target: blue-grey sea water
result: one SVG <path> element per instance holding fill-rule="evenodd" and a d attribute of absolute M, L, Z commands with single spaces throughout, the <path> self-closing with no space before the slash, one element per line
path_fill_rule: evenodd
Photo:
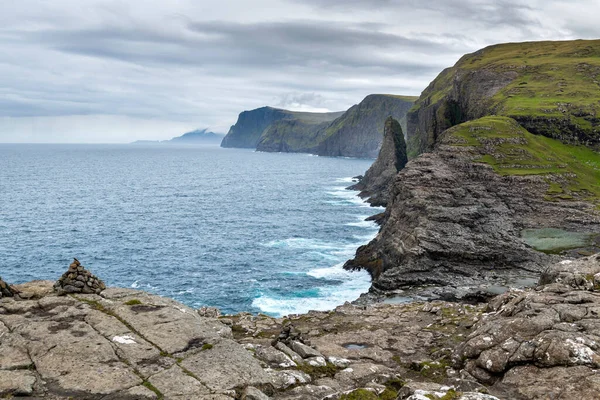
<path fill-rule="evenodd" d="M 0 145 L 0 276 L 13 284 L 38 279 L 58 279 L 75 257 L 109 285 L 141 289 L 174 298 L 194 307 L 205 305 L 217 306 L 227 313 L 246 311 L 281 315 L 304 312 L 312 309 L 327 310 L 357 297 L 370 286 L 367 273 L 349 273 L 342 269 L 343 262 L 352 257 L 357 247 L 373 238 L 378 228 L 363 219 L 382 210 L 369 207 L 345 187 L 351 184 L 351 177 L 364 173 L 373 160 L 318 157 L 301 154 L 262 153 L 241 149 L 224 149 L 214 146 L 181 147 L 153 145 Z"/>

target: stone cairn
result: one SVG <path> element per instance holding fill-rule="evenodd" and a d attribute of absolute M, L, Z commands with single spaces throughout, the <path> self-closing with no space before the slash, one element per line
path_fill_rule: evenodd
<path fill-rule="evenodd" d="M 98 294 L 107 287 L 104 283 L 81 265 L 79 261 L 75 257 L 74 261 L 70 265 L 68 271 L 63 274 L 54 285 L 54 291 L 62 295 L 71 293 L 94 294 Z"/>
<path fill-rule="evenodd" d="M 1 277 L 0 278 L 0 299 L 4 297 L 13 297 L 17 294 L 19 293 L 15 288 L 3 281 Z"/>

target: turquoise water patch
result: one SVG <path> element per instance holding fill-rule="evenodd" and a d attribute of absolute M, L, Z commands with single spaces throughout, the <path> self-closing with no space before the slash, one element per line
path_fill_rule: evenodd
<path fill-rule="evenodd" d="M 561 251 L 585 247 L 590 245 L 595 235 L 589 233 L 573 232 L 552 228 L 545 228 L 543 229 L 527 229 L 522 231 L 521 236 L 525 242 L 536 250 L 549 253 L 560 253 Z"/>

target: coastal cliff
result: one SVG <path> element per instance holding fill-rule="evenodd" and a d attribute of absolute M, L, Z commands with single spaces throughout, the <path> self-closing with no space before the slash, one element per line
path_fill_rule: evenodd
<path fill-rule="evenodd" d="M 586 145 L 596 147 L 600 144 L 600 120 L 598 116 L 600 95 L 600 40 L 578 40 L 574 41 L 513 43 L 494 45 L 464 56 L 452 67 L 445 70 L 425 89 L 407 116 L 408 143 L 413 156 L 432 149 L 441 133 L 452 126 L 488 115 L 506 116 L 514 119 L 529 132 L 557 139 L 565 143 Z"/>
<path fill-rule="evenodd" d="M 350 189 L 360 191 L 359 196 L 363 198 L 368 198 L 367 201 L 374 206 L 385 206 L 389 198 L 389 187 L 391 182 L 399 171 L 403 169 L 408 161 L 406 150 L 406 145 L 402 129 L 398 121 L 389 116 L 385 121 L 384 128 L 383 144 L 376 160 L 357 184 L 350 187 Z"/>
<path fill-rule="evenodd" d="M 303 128 L 300 133 L 305 133 L 312 130 L 318 131 L 322 123 L 333 121 L 342 114 L 342 112 L 324 113 L 313 113 L 297 112 L 269 107 L 263 107 L 256 109 L 242 112 L 239 116 L 236 124 L 232 126 L 227 134 L 223 139 L 220 147 L 252 148 L 256 148 L 261 141 L 263 134 L 271 125 L 280 121 L 285 121 L 296 122 Z"/>
<path fill-rule="evenodd" d="M 232 127 L 222 143 L 222 147 L 238 147 L 255 148 L 259 151 L 274 152 L 302 152 L 326 156 L 373 158 L 377 157 L 383 138 L 383 125 L 386 118 L 391 116 L 398 120 L 402 126 L 406 126 L 406 114 L 413 104 L 416 97 L 375 94 L 368 96 L 362 101 L 345 112 L 335 113 L 301 113 L 267 107 L 241 113 L 236 124 Z"/>
<path fill-rule="evenodd" d="M 331 123 L 324 133 L 324 137 L 317 146 L 315 153 L 322 156 L 338 156 L 372 158 L 377 158 L 383 139 L 384 121 L 390 116 L 397 120 L 404 129 L 406 128 L 406 114 L 413 105 L 415 98 L 408 96 L 382 95 L 369 95 L 357 105 L 353 106 L 343 115 Z"/>
<path fill-rule="evenodd" d="M 600 242 L 600 155 L 597 151 L 597 128 L 594 115 L 599 93 L 593 71 L 600 71 L 600 61 L 592 56 L 600 50 L 600 41 L 572 41 L 497 45 L 463 57 L 453 68 L 445 70 L 429 85 L 408 115 L 408 147 L 414 158 L 395 176 L 380 232 L 372 242 L 358 249 L 355 258 L 346 263 L 345 269 L 367 269 L 373 278 L 372 293 L 419 288 L 428 295 L 450 299 L 479 297 L 486 288 L 498 286 L 514 286 L 524 278 L 536 278 L 549 263 L 560 255 L 581 256 L 597 250 Z M 576 80 L 590 81 L 583 93 L 562 83 Z M 576 130 L 562 128 L 573 121 L 578 121 Z M 531 121 L 543 121 L 532 129 Z"/>

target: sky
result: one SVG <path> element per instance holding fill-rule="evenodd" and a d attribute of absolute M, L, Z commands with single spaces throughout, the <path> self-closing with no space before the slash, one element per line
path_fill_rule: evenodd
<path fill-rule="evenodd" d="M 496 43 L 522 41 L 600 38 L 600 0 L 527 0 L 251 0 L 168 0 L 1 0 L 0 5 L 0 142 L 120 143 L 143 139 L 167 139 L 200 127 L 225 134 L 241 112 L 267 105 L 299 111 L 343 111 L 372 93 L 418 95 L 441 70 L 454 64 L 462 55 Z"/>

